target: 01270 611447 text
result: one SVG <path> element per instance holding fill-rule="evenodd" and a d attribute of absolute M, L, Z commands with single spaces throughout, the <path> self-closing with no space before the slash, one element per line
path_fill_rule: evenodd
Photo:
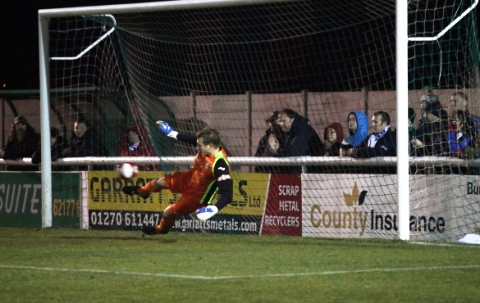
<path fill-rule="evenodd" d="M 90 227 L 115 227 L 122 228 L 135 227 L 150 226 L 154 226 L 158 224 L 160 220 L 160 213 L 144 212 L 133 212 L 111 211 L 89 211 L 89 223 Z"/>

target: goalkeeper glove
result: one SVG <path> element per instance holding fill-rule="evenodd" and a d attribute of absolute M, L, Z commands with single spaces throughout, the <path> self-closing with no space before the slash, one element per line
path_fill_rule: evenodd
<path fill-rule="evenodd" d="M 176 139 L 177 139 L 178 132 L 173 130 L 172 128 L 167 122 L 159 120 L 155 123 L 158 125 L 158 129 L 163 132 L 163 133 L 169 137 Z"/>
<path fill-rule="evenodd" d="M 208 220 L 209 219 L 218 213 L 218 209 L 217 207 L 213 205 L 208 205 L 210 206 L 203 207 L 197 210 L 196 215 L 199 220 L 204 221 Z"/>

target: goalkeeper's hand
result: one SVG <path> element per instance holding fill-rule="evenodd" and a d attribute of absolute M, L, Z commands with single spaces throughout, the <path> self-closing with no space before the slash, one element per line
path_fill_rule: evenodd
<path fill-rule="evenodd" d="M 175 138 L 176 140 L 178 133 L 178 132 L 173 130 L 172 128 L 167 122 L 159 120 L 155 123 L 158 125 L 158 129 L 163 133 L 169 137 Z"/>
<path fill-rule="evenodd" d="M 208 205 L 210 206 L 203 207 L 197 210 L 196 215 L 199 220 L 204 221 L 208 220 L 209 219 L 218 213 L 218 209 L 217 207 L 213 205 Z"/>

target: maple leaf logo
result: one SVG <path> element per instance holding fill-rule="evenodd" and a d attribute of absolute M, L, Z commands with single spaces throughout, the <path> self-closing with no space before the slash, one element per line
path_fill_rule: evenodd
<path fill-rule="evenodd" d="M 364 202 L 365 196 L 366 198 L 367 191 L 362 191 L 360 194 L 356 181 L 355 183 L 351 194 L 344 193 L 344 197 L 345 203 L 347 206 L 353 206 L 358 200 L 358 205 L 362 205 Z"/>

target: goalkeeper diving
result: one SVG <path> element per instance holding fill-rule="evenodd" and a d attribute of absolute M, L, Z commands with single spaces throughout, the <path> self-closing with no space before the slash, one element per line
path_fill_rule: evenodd
<path fill-rule="evenodd" d="M 179 171 L 151 181 L 142 187 L 136 186 L 126 186 L 121 190 L 128 195 L 138 195 L 147 200 L 151 192 L 158 192 L 163 189 L 167 189 L 174 193 L 182 194 L 180 199 L 165 209 L 159 224 L 155 226 L 142 226 L 142 232 L 149 235 L 162 234 L 168 233 L 170 228 L 174 226 L 176 218 L 193 212 L 199 220 L 206 221 L 215 215 L 223 208 L 232 201 L 233 193 L 233 182 L 230 176 L 229 165 L 225 149 L 220 146 L 220 136 L 218 130 L 208 127 L 195 134 L 182 134 L 172 129 L 170 125 L 163 121 L 156 121 L 157 125 L 160 131 L 167 136 L 196 146 L 197 152 L 191 169 L 187 171 Z M 213 206 L 212 202 L 217 193 L 221 196 Z"/>

